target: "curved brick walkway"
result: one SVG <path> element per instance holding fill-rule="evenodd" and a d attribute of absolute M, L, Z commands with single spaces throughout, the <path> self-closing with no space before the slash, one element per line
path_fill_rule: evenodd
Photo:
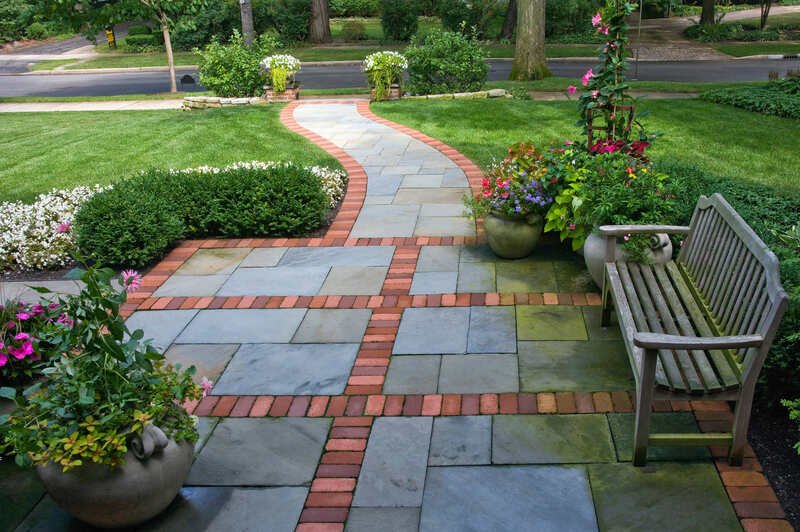
<path fill-rule="evenodd" d="M 337 157 L 350 175 L 348 190 L 336 219 L 322 238 L 185 241 L 145 277 L 141 291 L 128 299 L 129 325 L 143 328 L 173 363 L 192 364 L 217 384 L 209 397 L 186 407 L 201 419 L 197 458 L 180 500 L 147 529 L 209 529 L 299 531 L 606 530 L 619 528 L 645 530 L 789 530 L 780 508 L 751 450 L 743 468 L 728 468 L 724 449 L 654 449 L 647 471 L 630 466 L 633 406 L 628 392 L 634 384 L 617 330 L 599 327 L 598 296 L 578 257 L 555 242 L 546 242 L 531 259 L 500 261 L 488 251 L 474 225 L 461 216 L 461 196 L 480 185 L 481 171 L 457 151 L 418 132 L 376 117 L 365 102 L 293 103 L 283 109 L 282 122 Z M 716 431 L 732 420 L 729 411 L 703 402 L 658 402 L 653 422 L 663 430 Z M 70 520 L 45 496 L 19 530 L 67 530 Z M 31 501 L 39 498 L 38 486 L 30 483 Z"/>

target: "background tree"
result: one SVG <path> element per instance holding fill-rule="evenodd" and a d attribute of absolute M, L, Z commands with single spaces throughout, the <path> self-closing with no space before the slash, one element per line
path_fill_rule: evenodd
<path fill-rule="evenodd" d="M 311 20 L 309 34 L 309 41 L 312 43 L 328 43 L 332 41 L 330 26 L 328 0 L 311 0 Z"/>
<path fill-rule="evenodd" d="M 541 79 L 550 76 L 550 72 L 546 65 L 545 48 L 545 22 L 546 0 L 517 0 L 517 25 L 515 55 L 510 79 L 520 81 Z"/>
<path fill-rule="evenodd" d="M 514 29 L 516 25 L 517 17 L 517 0 L 509 0 L 507 11 L 504 20 L 500 35 L 500 38 L 505 39 L 510 39 L 513 37 Z"/>
<path fill-rule="evenodd" d="M 187 19 L 206 8 L 206 0 L 53 0 L 46 3 L 49 13 L 52 17 L 69 25 L 76 31 L 82 31 L 89 39 L 94 40 L 97 34 L 106 26 L 133 20 L 151 20 L 161 29 L 167 55 L 170 78 L 170 92 L 177 92 L 174 59 L 170 35 L 170 31 L 181 16 Z"/>
<path fill-rule="evenodd" d="M 252 3 L 251 0 L 239 0 L 242 26 L 242 34 L 246 45 L 250 47 L 255 37 L 255 33 L 253 19 Z"/>
<path fill-rule="evenodd" d="M 712 25 L 716 23 L 715 12 L 715 0 L 703 0 L 700 23 L 704 25 Z"/>
<path fill-rule="evenodd" d="M 773 1 L 771 0 L 760 0 L 760 28 L 762 31 L 765 29 L 770 11 Z"/>

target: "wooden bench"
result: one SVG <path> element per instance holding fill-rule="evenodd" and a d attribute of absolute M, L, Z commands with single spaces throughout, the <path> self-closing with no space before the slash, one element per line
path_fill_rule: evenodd
<path fill-rule="evenodd" d="M 740 466 L 746 441 L 754 390 L 758 376 L 788 304 L 788 298 L 781 285 L 777 258 L 720 194 L 699 199 L 689 226 L 605 226 L 598 228 L 607 241 L 603 294 L 602 324 L 609 325 L 612 305 L 615 309 L 636 381 L 636 413 L 633 463 L 637 466 L 646 464 L 647 445 L 724 445 L 730 447 L 729 463 Z M 663 399 L 737 401 L 732 433 L 676 434 L 650 434 L 651 402 Z M 617 238 L 625 234 L 680 233 L 687 235 L 676 261 L 657 265 L 614 261 Z"/>

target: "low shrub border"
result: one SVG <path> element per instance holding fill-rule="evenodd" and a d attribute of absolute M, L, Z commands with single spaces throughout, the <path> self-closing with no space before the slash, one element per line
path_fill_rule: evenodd
<path fill-rule="evenodd" d="M 316 167 L 304 167 L 297 164 L 253 161 L 233 164 L 224 168 L 202 167 L 179 170 L 151 169 L 115 184 L 114 188 L 96 195 L 81 207 L 75 219 L 77 249 L 85 258 L 116 266 L 143 267 L 162 257 L 181 238 L 271 236 L 302 236 L 318 228 L 324 223 L 327 210 L 335 206 L 344 193 L 345 176 L 343 172 Z"/>
<path fill-rule="evenodd" d="M 763 87 L 753 87 L 711 90 L 703 93 L 700 98 L 712 102 L 731 105 L 764 114 L 790 118 L 800 119 L 800 77 L 793 77 L 782 80 L 774 81 Z"/>

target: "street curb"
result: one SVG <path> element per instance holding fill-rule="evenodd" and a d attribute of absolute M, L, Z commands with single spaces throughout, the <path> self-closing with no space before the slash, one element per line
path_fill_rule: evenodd
<path fill-rule="evenodd" d="M 764 54 L 748 56 L 738 57 L 734 57 L 731 59 L 738 60 L 789 60 L 800 59 L 800 53 L 796 54 Z"/>

